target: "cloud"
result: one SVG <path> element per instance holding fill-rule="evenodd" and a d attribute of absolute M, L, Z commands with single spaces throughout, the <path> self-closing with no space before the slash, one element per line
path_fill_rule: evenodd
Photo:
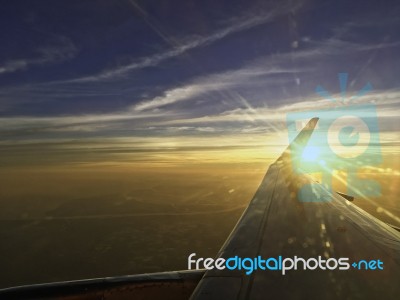
<path fill-rule="evenodd" d="M 4 64 L 0 66 L 0 74 L 9 73 L 24 69 L 29 65 L 30 61 L 26 60 L 11 60 L 3 63 Z"/>
<path fill-rule="evenodd" d="M 358 43 L 334 37 L 321 41 L 317 41 L 309 39 L 304 42 L 309 45 L 314 47 L 316 51 L 309 54 L 316 55 L 336 55 L 356 53 L 358 52 L 376 50 L 387 48 L 396 47 L 400 46 L 400 42 L 387 42 L 364 44 Z"/>
<path fill-rule="evenodd" d="M 141 111 L 156 108 L 177 102 L 192 98 L 205 92 L 210 91 L 214 89 L 220 89 L 222 86 L 222 84 L 210 85 L 197 83 L 195 84 L 190 84 L 185 86 L 172 89 L 165 91 L 163 96 L 160 96 L 150 100 L 146 100 L 138 104 L 133 106 L 133 111 Z"/>
<path fill-rule="evenodd" d="M 40 47 L 35 50 L 36 56 L 32 58 L 14 59 L 6 61 L 0 65 L 0 74 L 10 73 L 24 70 L 31 66 L 47 64 L 64 61 L 73 58 L 77 54 L 78 50 L 74 44 L 69 38 L 62 36 L 58 36 L 52 40 L 52 42 L 44 46 Z"/>
<path fill-rule="evenodd" d="M 302 72 L 313 71 L 312 67 L 293 68 L 289 62 L 293 61 L 305 63 L 311 61 L 315 64 L 316 60 L 332 55 L 341 55 L 381 49 L 400 46 L 400 42 L 371 44 L 360 44 L 334 38 L 330 38 L 322 41 L 315 41 L 307 40 L 308 47 L 303 50 L 292 52 L 285 52 L 260 58 L 249 64 L 241 68 L 196 78 L 186 84 L 166 90 L 163 94 L 152 99 L 146 99 L 137 104 L 132 107 L 134 111 L 142 111 L 156 108 L 176 103 L 182 101 L 189 100 L 206 93 L 216 91 L 221 91 L 233 87 L 246 85 L 251 86 L 255 78 L 263 76 L 269 76 L 287 74 L 295 75 Z M 264 84 L 278 84 L 269 77 Z M 281 82 L 288 79 L 280 79 Z"/>
<path fill-rule="evenodd" d="M 116 129 L 122 129 L 118 127 L 113 128 L 112 124 L 116 122 L 124 122 L 136 120 L 150 119 L 161 115 L 161 113 L 145 113 L 137 114 L 122 112 L 114 112 L 116 113 L 104 114 L 76 115 L 46 117 L 24 116 L 4 117 L 0 117 L 0 132 L 3 136 L 18 137 L 18 133 L 23 135 L 27 133 L 34 134 L 53 132 L 61 133 L 62 132 L 101 132 L 105 130 Z"/>
<path fill-rule="evenodd" d="M 298 69 L 285 69 L 267 65 L 261 66 L 252 64 L 252 65 L 236 70 L 228 71 L 197 78 L 192 82 L 185 85 L 167 90 L 162 95 L 152 99 L 144 100 L 131 107 L 135 111 L 142 111 L 157 108 L 178 102 L 192 99 L 198 96 L 215 91 L 222 91 L 235 86 L 240 85 L 249 84 L 252 79 L 262 76 L 270 76 L 275 75 L 297 73 L 301 71 Z"/>
<path fill-rule="evenodd" d="M 266 156 L 274 158 L 283 150 L 288 141 L 285 126 L 285 117 L 288 112 L 330 108 L 332 103 L 316 95 L 310 100 L 273 107 L 254 107 L 247 103 L 247 106 L 233 109 L 217 114 L 194 118 L 170 120 L 176 116 L 169 115 L 166 122 L 164 114 L 145 113 L 135 114 L 131 112 L 97 115 L 85 115 L 50 117 L 14 117 L 0 118 L 0 131 L 4 139 L 0 141 L 3 165 L 20 165 L 61 163 L 134 162 L 142 162 L 183 163 L 182 156 L 185 161 L 195 160 L 204 162 L 213 161 L 237 160 L 240 154 L 240 160 L 256 161 Z M 399 129 L 398 125 L 393 125 L 393 117 L 397 118 L 400 113 L 400 90 L 374 92 L 358 99 L 356 104 L 376 103 L 379 115 L 381 128 L 381 142 L 385 153 L 396 153 Z M 6 131 L 36 130 L 33 135 L 20 138 L 14 132 L 7 141 Z M 136 129 L 124 121 L 139 120 Z M 109 136 L 103 134 L 111 129 L 117 133 Z M 86 133 L 93 131 L 98 134 L 92 135 Z M 73 135 L 65 134 L 72 131 Z M 391 125 L 395 127 L 387 129 Z M 119 130 L 125 130 L 122 134 Z"/>
<path fill-rule="evenodd" d="M 129 64 L 105 71 L 97 75 L 84 77 L 71 80 L 81 82 L 102 80 L 116 77 L 117 76 L 125 74 L 133 70 L 141 69 L 152 66 L 156 66 L 164 61 L 183 54 L 193 49 L 211 44 L 224 38 L 232 34 L 250 29 L 257 26 L 273 21 L 277 17 L 289 13 L 301 6 L 301 2 L 294 4 L 290 1 L 281 1 L 280 5 L 266 10 L 266 9 L 255 12 L 249 12 L 239 17 L 230 19 L 227 26 L 218 30 L 207 36 L 199 36 L 187 38 L 180 44 L 174 46 L 170 50 L 141 58 L 130 63 Z"/>
<path fill-rule="evenodd" d="M 158 111 L 136 113 L 129 111 L 106 114 L 77 115 L 44 117 L 25 116 L 5 117 L 0 117 L 0 133 L 4 136 L 17 140 L 20 135 L 24 136 L 28 133 L 32 137 L 50 133 L 57 133 L 57 136 L 49 135 L 50 139 L 62 137 L 64 133 L 81 133 L 83 139 L 86 133 L 94 133 L 98 135 L 108 131 L 112 131 L 127 134 L 128 129 L 131 135 L 141 134 L 161 135 L 166 132 L 176 135 L 195 133 L 208 135 L 219 134 L 280 132 L 285 131 L 285 122 L 287 113 L 292 112 L 314 110 L 322 110 L 336 107 L 333 103 L 316 95 L 305 101 L 290 103 L 291 99 L 284 102 L 289 104 L 274 107 L 262 106 L 252 106 L 243 98 L 241 103 L 242 107 L 238 107 L 219 113 L 197 117 L 177 118 L 181 115 L 170 112 Z M 399 131 L 399 126 L 393 125 L 392 119 L 400 116 L 400 90 L 376 91 L 358 99 L 353 104 L 361 104 L 372 103 L 376 104 L 382 131 L 388 130 Z M 133 124 L 132 121 L 138 121 Z"/>
<path fill-rule="evenodd" d="M 287 113 L 292 112 L 314 110 L 325 110 L 338 106 L 326 99 L 322 99 L 317 94 L 307 100 L 274 107 L 269 107 L 265 106 L 257 107 L 248 106 L 244 108 L 237 108 L 225 111 L 217 114 L 185 119 L 178 119 L 159 122 L 157 125 L 182 125 L 193 126 L 193 124 L 206 124 L 213 123 L 213 124 L 230 122 L 238 123 L 243 122 L 248 123 L 263 122 L 269 124 L 277 124 L 285 122 Z M 378 117 L 382 119 L 396 117 L 400 116 L 400 90 L 392 90 L 390 91 L 377 91 L 364 96 L 349 104 L 353 104 L 357 105 L 371 103 L 377 105 Z M 340 94 L 334 95 L 334 97 L 340 98 Z M 288 103 L 292 100 L 282 101 Z M 396 129 L 400 130 L 400 127 Z"/>

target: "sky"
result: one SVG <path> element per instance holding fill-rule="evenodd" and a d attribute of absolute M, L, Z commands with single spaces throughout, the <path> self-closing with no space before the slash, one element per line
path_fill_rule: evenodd
<path fill-rule="evenodd" d="M 245 160 L 256 161 L 276 157 L 288 142 L 285 120 L 287 113 L 327 108 L 337 105 L 314 91 L 319 85 L 335 97 L 340 97 L 338 73 L 348 73 L 347 96 L 352 97 L 369 82 L 374 89 L 355 100 L 355 104 L 375 103 L 378 113 L 381 142 L 387 155 L 394 157 L 398 154 L 400 99 L 400 29 L 400 4 L 396 1 L 310 1 L 306 0 L 292 1 L 164 1 L 102 0 L 80 1 L 20 1 L 2 1 L 0 13 L 0 37 L 3 42 L 0 48 L 0 165 L 8 167 L 39 165 L 129 163 L 166 163 L 186 161 L 204 162 Z"/>

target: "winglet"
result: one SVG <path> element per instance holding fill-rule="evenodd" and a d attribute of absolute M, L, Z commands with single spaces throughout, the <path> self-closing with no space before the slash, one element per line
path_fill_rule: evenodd
<path fill-rule="evenodd" d="M 314 117 L 307 123 L 301 131 L 296 137 L 289 145 L 279 158 L 278 158 L 277 162 L 281 161 L 285 161 L 291 157 L 291 153 L 302 153 L 303 150 L 306 146 L 319 120 L 319 118 L 318 117 Z"/>
<path fill-rule="evenodd" d="M 336 193 L 343 197 L 345 199 L 349 201 L 353 201 L 354 200 L 354 196 L 349 195 L 336 191 Z"/>

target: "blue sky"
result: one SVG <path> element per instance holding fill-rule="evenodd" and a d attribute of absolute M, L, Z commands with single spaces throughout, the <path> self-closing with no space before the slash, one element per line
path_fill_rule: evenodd
<path fill-rule="evenodd" d="M 377 104 L 384 141 L 397 143 L 398 134 L 400 50 L 400 6 L 397 1 L 344 1 L 138 1 L 129 0 L 109 1 L 5 1 L 0 12 L 0 38 L 4 42 L 0 48 L 0 131 L 3 137 L 3 163 L 21 161 L 24 151 L 35 149 L 39 152 L 63 153 L 62 160 L 80 160 L 70 158 L 82 148 L 98 151 L 99 147 L 115 154 L 127 147 L 144 152 L 156 149 L 179 149 L 187 147 L 258 146 L 266 142 L 261 139 L 269 134 L 272 141 L 276 135 L 282 144 L 285 127 L 285 114 L 289 112 L 328 107 L 330 102 L 314 92 L 318 84 L 335 95 L 340 92 L 337 73 L 349 72 L 348 94 L 353 95 L 369 81 L 374 90 L 358 101 Z M 99 160 L 109 159 L 100 155 Z"/>

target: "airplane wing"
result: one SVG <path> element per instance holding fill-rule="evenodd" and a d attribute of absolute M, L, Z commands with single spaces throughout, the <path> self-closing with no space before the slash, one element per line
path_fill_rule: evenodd
<path fill-rule="evenodd" d="M 383 269 L 367 270 L 351 266 L 349 270 L 329 269 L 303 270 L 302 266 L 295 270 L 288 270 L 284 275 L 278 270 L 257 270 L 247 275 L 245 270 L 194 270 L 153 274 L 28 286 L 0 290 L 0 299 L 188 299 L 194 300 L 205 299 L 379 299 L 398 299 L 400 292 L 400 233 L 359 208 L 350 202 L 351 198 L 331 192 L 305 175 L 292 173 L 291 159 L 304 149 L 318 121 L 315 117 L 306 126 L 277 160 L 268 170 L 259 188 L 229 237 L 216 257 L 228 259 L 235 256 L 243 258 L 292 258 L 296 256 L 304 259 L 320 257 L 325 260 L 344 257 L 349 259 L 349 263 L 373 260 L 383 261 Z M 310 202 L 299 202 L 296 195 L 301 185 L 314 183 Z M 330 201 L 312 201 L 329 198 Z"/>
<path fill-rule="evenodd" d="M 308 183 L 314 183 L 311 178 L 292 172 L 291 159 L 294 155 L 294 151 L 301 153 L 316 126 L 318 119 L 311 120 L 276 162 L 270 166 L 256 194 L 217 256 L 226 259 L 237 256 L 241 258 L 276 258 L 281 257 L 292 258 L 296 256 L 305 259 L 319 256 L 323 259 L 347 257 L 350 264 L 364 260 L 379 260 L 383 262 L 383 270 L 366 270 L 351 266 L 349 270 L 303 270 L 302 265 L 296 270 L 287 271 L 284 276 L 280 271 L 257 270 L 248 275 L 242 270 L 208 270 L 200 282 L 190 299 L 194 300 L 205 299 L 368 299 L 400 299 L 400 233 L 359 208 L 338 194 L 333 194 L 325 189 L 321 184 L 313 184 L 314 189 L 309 202 L 299 202 L 296 195 L 299 188 Z M 331 201 L 312 201 L 327 198 Z"/>
<path fill-rule="evenodd" d="M 154 299 L 173 300 L 179 300 L 188 299 L 204 274 L 204 270 L 192 270 L 188 271 L 179 271 L 144 274 L 101 278 L 50 283 L 21 286 L 2 289 L 0 291 L 0 299 L 11 300 L 106 300 L 123 300 L 127 299 L 144 300 Z"/>

